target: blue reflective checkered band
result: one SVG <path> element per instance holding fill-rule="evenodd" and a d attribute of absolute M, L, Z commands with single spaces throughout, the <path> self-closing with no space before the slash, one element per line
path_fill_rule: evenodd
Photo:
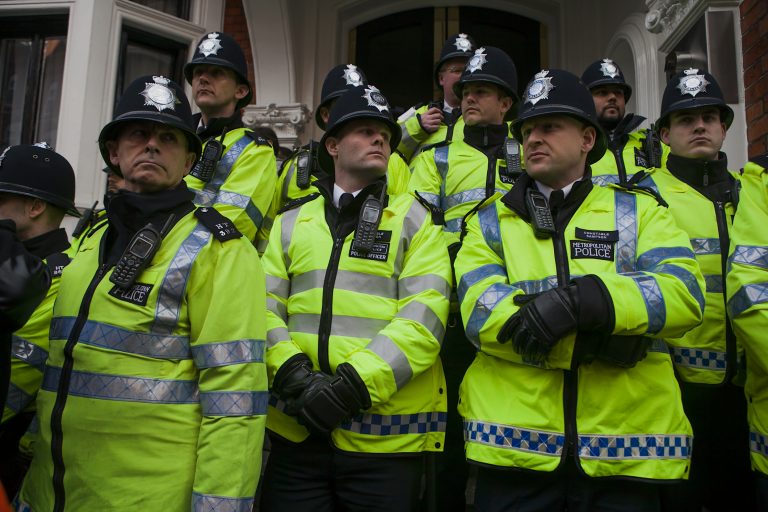
<path fill-rule="evenodd" d="M 158 292 L 155 316 L 155 320 L 149 332 L 157 334 L 172 334 L 175 330 L 184 298 L 188 277 L 194 262 L 201 249 L 205 246 L 212 235 L 202 224 L 198 223 L 194 229 L 180 245 L 167 270 Z"/>
<path fill-rule="evenodd" d="M 28 365 L 35 368 L 41 372 L 44 370 L 46 360 L 48 356 L 48 352 L 40 347 L 16 335 L 12 335 L 12 344 L 11 353 L 12 357 L 25 362 Z"/>
<path fill-rule="evenodd" d="M 502 260 L 504 260 L 503 248 L 501 239 L 499 219 L 497 213 L 497 207 L 494 202 L 478 211 L 478 221 L 486 243 L 496 254 Z"/>
<path fill-rule="evenodd" d="M 731 256 L 731 263 L 744 264 L 764 268 L 768 268 L 768 248 L 763 246 L 756 246 L 736 245 L 733 253 Z"/>
<path fill-rule="evenodd" d="M 236 161 L 248 145 L 252 142 L 249 136 L 244 135 L 233 144 L 229 148 L 219 161 L 213 177 L 203 188 L 203 192 L 217 192 L 226 180 L 230 173 Z M 210 204 L 202 204 L 195 202 L 201 206 L 210 206 Z"/>
<path fill-rule="evenodd" d="M 464 274 L 459 282 L 458 293 L 459 302 L 463 302 L 465 295 L 469 288 L 478 282 L 489 277 L 494 276 L 504 277 L 506 281 L 507 275 L 506 270 L 502 265 L 494 264 L 487 264 L 482 266 Z"/>
<path fill-rule="evenodd" d="M 534 280 L 520 281 L 512 284 L 512 286 L 523 290 L 525 294 L 535 294 L 544 292 L 557 287 L 557 276 L 553 275 L 541 280 Z M 571 275 L 572 278 L 580 277 L 576 275 Z"/>
<path fill-rule="evenodd" d="M 439 209 L 440 202 L 439 195 L 437 194 L 429 193 L 418 191 L 419 195 L 425 200 L 434 206 L 438 207 Z"/>
<path fill-rule="evenodd" d="M 89 320 L 84 324 L 77 342 L 88 345 L 106 348 L 121 352 L 141 355 L 161 359 L 190 359 L 189 338 L 185 336 L 145 333 L 131 331 L 107 324 Z M 77 319 L 76 317 L 56 317 L 51 321 L 50 335 L 52 339 L 67 339 Z"/>
<path fill-rule="evenodd" d="M 641 271 L 656 272 L 659 265 L 664 261 L 670 259 L 688 259 L 695 260 L 695 256 L 693 252 L 686 247 L 659 247 L 648 250 L 637 258 L 636 270 Z"/>
<path fill-rule="evenodd" d="M 690 348 L 684 348 L 672 346 L 671 349 L 674 362 L 679 366 L 719 371 L 726 371 L 726 353 L 724 352 L 706 350 Z"/>
<path fill-rule="evenodd" d="M 469 202 L 477 202 L 487 199 L 485 188 L 477 188 L 460 192 L 447 197 L 444 199 L 444 203 L 446 210 Z M 495 189 L 495 192 L 500 193 L 505 193 L 506 191 L 502 189 Z"/>
<path fill-rule="evenodd" d="M 495 283 L 490 286 L 479 296 L 466 324 L 466 335 L 479 349 L 479 333 L 482 328 L 499 302 L 512 293 L 520 289 L 510 285 L 501 283 Z"/>
<path fill-rule="evenodd" d="M 721 255 L 721 246 L 719 238 L 691 238 L 690 242 L 694 252 L 697 255 Z"/>
<path fill-rule="evenodd" d="M 255 205 L 250 197 L 245 195 L 230 191 L 222 190 L 216 192 L 205 190 L 196 192 L 195 204 L 202 206 L 208 206 L 223 205 L 232 206 L 244 210 L 246 214 L 258 230 L 262 226 L 263 220 L 262 212 Z"/>
<path fill-rule="evenodd" d="M 634 272 L 625 274 L 634 280 L 640 290 L 645 303 L 648 320 L 648 328 L 646 333 L 650 334 L 654 334 L 660 331 L 664 326 L 666 322 L 666 309 L 664 299 L 655 277 L 647 274 Z"/>
<path fill-rule="evenodd" d="M 235 498 L 201 494 L 197 493 L 192 493 L 192 512 L 251 512 L 253 505 L 254 498 L 250 497 L 242 498 Z"/>
<path fill-rule="evenodd" d="M 565 437 L 564 433 L 534 430 L 518 427 L 475 420 L 464 421 L 464 434 L 466 442 L 483 444 L 499 448 L 516 450 L 550 456 L 561 456 L 565 442 Z"/>
<path fill-rule="evenodd" d="M 443 229 L 446 232 L 450 232 L 455 233 L 461 231 L 462 222 L 463 218 L 459 217 L 454 219 L 446 220 Z"/>
<path fill-rule="evenodd" d="M 669 347 L 664 339 L 654 338 L 651 343 L 648 349 L 648 352 L 663 353 L 669 355 Z"/>
<path fill-rule="evenodd" d="M 768 437 L 765 435 L 758 432 L 750 431 L 750 450 L 759 454 L 765 457 L 768 457 Z"/>
<path fill-rule="evenodd" d="M 619 184 L 619 175 L 600 175 L 598 176 L 592 176 L 591 180 L 593 184 L 601 186 L 605 186 L 611 184 Z"/>
<path fill-rule="evenodd" d="M 690 458 L 692 437 L 685 435 L 627 435 L 615 436 L 593 435 L 579 435 L 579 457 L 589 459 L 617 460 L 657 459 L 686 459 Z"/>
<path fill-rule="evenodd" d="M 731 318 L 735 318 L 751 307 L 756 305 L 768 302 L 768 282 L 763 283 L 749 284 L 740 288 L 728 302 L 728 308 Z"/>
<path fill-rule="evenodd" d="M 241 392 L 229 391 L 223 392 L 200 392 L 200 399 L 202 414 L 206 416 L 250 416 L 266 414 L 269 397 L 269 391 Z"/>
<path fill-rule="evenodd" d="M 233 341 L 201 344 L 192 346 L 191 352 L 196 365 L 199 369 L 238 364 L 258 362 L 263 362 L 264 358 L 264 350 L 265 340 L 246 339 Z"/>
<path fill-rule="evenodd" d="M 717 274 L 718 275 L 704 275 L 706 291 L 708 293 L 721 293 L 724 291 L 723 284 L 723 280 L 721 275 Z"/>
<path fill-rule="evenodd" d="M 615 223 L 616 227 L 619 232 L 619 239 L 617 246 L 616 269 L 618 273 L 623 273 L 630 272 L 635 270 L 635 265 L 637 245 L 637 228 L 636 199 L 635 195 L 616 190 L 615 195 Z"/>
<path fill-rule="evenodd" d="M 10 382 L 8 388 L 5 406 L 15 413 L 21 413 L 35 398 L 33 395 L 29 394 L 12 382 Z"/>
<path fill-rule="evenodd" d="M 445 432 L 447 421 L 447 412 L 423 412 L 419 413 L 396 415 L 364 414 L 350 421 L 342 423 L 338 428 L 359 434 L 379 436 L 414 434 L 423 434 L 441 432 Z"/>
<path fill-rule="evenodd" d="M 173 404 L 197 404 L 199 400 L 197 381 L 168 380 L 114 375 L 77 371 L 72 371 L 68 391 L 69 395 L 100 399 L 135 402 Z M 58 367 L 46 366 L 43 378 L 42 389 L 52 392 L 57 392 L 62 369 Z"/>
<path fill-rule="evenodd" d="M 448 160 L 449 146 L 447 145 L 435 147 L 433 159 L 441 179 L 440 192 L 440 207 L 444 212 L 446 209 L 443 200 L 446 196 L 446 183 L 449 166 L 448 165 Z"/>

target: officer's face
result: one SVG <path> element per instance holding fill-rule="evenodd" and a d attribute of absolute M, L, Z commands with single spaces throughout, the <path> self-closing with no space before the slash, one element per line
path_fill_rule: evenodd
<path fill-rule="evenodd" d="M 545 115 L 525 121 L 521 126 L 526 172 L 534 179 L 556 189 L 561 188 L 581 177 L 584 173 L 587 153 L 592 149 L 596 140 L 596 130 L 570 117 L 562 115 Z"/>
<path fill-rule="evenodd" d="M 182 131 L 163 124 L 147 121 L 134 121 L 123 125 L 116 140 L 107 142 L 111 164 L 119 166 L 124 178 L 124 188 L 130 192 L 144 193 L 161 191 L 176 187 L 191 168 L 195 161 L 195 154 L 188 151 L 187 139 Z"/>
<path fill-rule="evenodd" d="M 391 151 L 389 142 L 391 137 L 390 128 L 383 122 L 371 119 L 356 119 L 345 124 L 336 136 L 329 137 L 326 141 L 326 148 L 330 156 L 334 158 L 336 173 L 344 172 L 370 179 L 385 175 Z"/>
<path fill-rule="evenodd" d="M 726 133 L 725 123 L 721 121 L 720 112 L 717 107 L 705 107 L 694 109 L 684 110 L 672 113 L 669 117 L 669 127 L 663 127 L 660 132 L 661 138 L 664 143 L 670 146 L 671 153 L 681 157 L 711 160 L 716 160 L 725 139 Z"/>
<path fill-rule="evenodd" d="M 462 90 L 462 114 L 465 124 L 471 126 L 478 125 L 501 124 L 507 111 L 511 108 L 513 100 L 503 92 L 500 88 L 493 84 L 485 82 L 470 82 L 465 84 Z"/>
<path fill-rule="evenodd" d="M 438 80 L 443 92 L 445 100 L 450 104 L 454 106 L 458 106 L 460 102 L 453 91 L 454 84 L 459 80 L 467 62 L 467 58 L 455 58 L 447 61 L 442 65 L 438 73 Z"/>
<path fill-rule="evenodd" d="M 234 110 L 238 101 L 246 96 L 249 88 L 243 84 L 238 84 L 237 78 L 234 72 L 227 68 L 211 65 L 198 65 L 193 68 L 192 83 L 192 96 L 194 101 L 202 111 L 213 116 L 223 115 L 222 111 Z"/>
<path fill-rule="evenodd" d="M 599 121 L 602 125 L 614 126 L 624 117 L 626 104 L 623 88 L 616 85 L 604 85 L 592 89 L 592 94 Z"/>

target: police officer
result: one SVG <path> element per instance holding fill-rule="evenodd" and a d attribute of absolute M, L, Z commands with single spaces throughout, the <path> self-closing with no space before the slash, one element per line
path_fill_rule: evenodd
<path fill-rule="evenodd" d="M 631 98 L 632 88 L 625 80 L 621 70 L 616 62 L 608 58 L 604 58 L 589 65 L 584 71 L 581 77 L 582 82 L 591 90 L 599 122 L 607 136 L 607 151 L 592 167 L 593 181 L 598 184 L 625 182 L 640 170 L 653 167 L 661 167 L 665 163 L 668 150 L 659 140 L 657 134 L 652 130 L 638 128 L 647 118 L 636 114 L 626 112 L 626 104 Z"/>
<path fill-rule="evenodd" d="M 0 426 L 0 476 L 7 491 L 13 496 L 19 487 L 29 460 L 16 460 L 20 440 L 34 416 L 34 400 L 42 380 L 42 369 L 48 354 L 48 334 L 53 304 L 57 295 L 61 273 L 70 260 L 66 253 L 70 245 L 65 231 L 60 225 L 65 215 L 81 216 L 74 204 L 75 192 L 75 176 L 72 168 L 65 158 L 54 151 L 45 143 L 8 147 L 0 161 L 0 217 L 15 222 L 17 235 L 28 252 L 47 263 L 52 280 L 45 298 L 24 326 L 14 333 L 12 346 L 11 377 L 6 405 Z"/>
<path fill-rule="evenodd" d="M 86 236 L 61 278 L 50 331 L 50 349 L 37 402 L 40 429 L 33 460 L 19 496 L 19 508 L 33 510 L 250 510 L 259 477 L 266 408 L 266 370 L 263 362 L 265 294 L 264 277 L 256 250 L 228 219 L 212 208 L 194 206 L 194 195 L 183 180 L 200 155 L 202 145 L 194 130 L 189 104 L 179 85 L 161 76 L 142 76 L 129 85 L 118 103 L 114 119 L 101 130 L 98 146 L 106 163 L 125 177 L 125 186 L 107 204 L 108 223 L 95 226 Z"/>
<path fill-rule="evenodd" d="M 319 152 L 323 167 L 335 172 L 315 182 L 319 192 L 293 202 L 278 216 L 263 260 L 268 282 L 267 360 L 272 381 L 268 425 L 272 447 L 264 479 L 261 510 L 319 511 L 330 510 L 417 511 L 425 454 L 443 448 L 446 417 L 445 382 L 438 355 L 448 311 L 450 265 L 439 228 L 432 223 L 429 213 L 411 194 L 389 195 L 386 188 L 387 161 L 401 137 L 385 97 L 371 84 L 347 91 L 333 106 Z"/>
<path fill-rule="evenodd" d="M 271 218 L 279 210 L 294 200 L 318 192 L 313 185 L 314 181 L 332 171 L 332 169 L 325 170 L 321 168 L 318 156 L 320 143 L 315 140 L 310 142 L 296 150 L 280 167 L 277 185 L 272 203 Z M 327 74 L 322 85 L 321 100 L 315 111 L 315 120 L 319 128 L 325 131 L 332 106 L 339 97 L 349 90 L 359 90 L 368 83 L 363 71 L 352 63 L 334 66 Z M 394 153 L 389 160 L 387 172 L 387 188 L 390 195 L 398 194 L 406 191 L 410 173 L 407 163 L 399 153 Z"/>
<path fill-rule="evenodd" d="M 203 36 L 191 61 L 184 66 L 186 81 L 192 86 L 192 99 L 201 111 L 194 118 L 198 134 L 205 144 L 202 158 L 185 179 L 189 187 L 196 194 L 195 203 L 202 206 L 213 206 L 235 223 L 236 227 L 263 252 L 272 220 L 266 218 L 276 181 L 276 166 L 274 153 L 268 141 L 245 128 L 241 119 L 241 109 L 249 103 L 253 95 L 253 89 L 247 78 L 247 66 L 243 51 L 231 36 L 217 31 Z"/>
<path fill-rule="evenodd" d="M 463 127 L 461 116 L 461 98 L 454 90 L 454 86 L 461 76 L 467 62 L 476 48 L 474 40 L 468 34 L 460 33 L 450 37 L 445 41 L 433 73 L 435 84 L 442 92 L 442 99 L 412 107 L 397 119 L 404 135 L 398 148 L 409 162 L 424 148 L 436 143 L 451 139 L 454 132 L 460 134 Z"/>
<path fill-rule="evenodd" d="M 508 124 L 505 120 L 518 98 L 516 68 L 510 57 L 499 48 L 484 47 L 476 50 L 460 78 L 454 86 L 456 95 L 462 98 L 461 103 L 465 124 L 461 136 L 457 136 L 421 153 L 412 163 L 412 176 L 408 187 L 428 201 L 443 219 L 444 234 L 452 259 L 458 251 L 464 219 L 482 200 L 492 196 L 498 191 L 508 191 L 519 172 L 519 144 L 510 136 Z M 440 510 L 463 510 L 465 502 L 465 490 L 468 471 L 464 458 L 461 419 L 456 412 L 459 384 L 474 355 L 473 347 L 465 337 L 457 306 L 454 302 L 442 354 L 448 385 L 449 418 L 446 450 L 438 465 L 438 496 Z"/>
<path fill-rule="evenodd" d="M 731 233 L 731 253 L 729 259 L 730 268 L 727 277 L 728 312 L 737 338 L 746 351 L 746 381 L 745 386 L 749 423 L 749 446 L 752 465 L 755 476 L 757 503 L 754 509 L 763 512 L 768 511 L 768 452 L 765 447 L 768 439 L 768 425 L 766 421 L 768 406 L 768 357 L 765 352 L 765 334 L 768 327 L 768 264 L 766 260 L 768 253 L 768 232 L 765 228 L 768 221 L 768 154 L 763 154 L 753 159 L 744 167 L 739 198 L 739 207 L 733 222 Z M 734 491 L 731 495 L 734 504 L 733 509 L 741 498 Z M 742 483 L 738 492 L 744 492 Z"/>
<path fill-rule="evenodd" d="M 510 192 L 479 210 L 472 218 L 455 266 L 466 333 L 479 350 L 461 385 L 459 411 L 465 419 L 466 457 L 478 467 L 475 507 L 479 511 L 532 510 L 659 510 L 659 483 L 687 476 L 692 430 L 684 414 L 670 356 L 663 345 L 651 344 L 650 337 L 680 335 L 700 322 L 703 305 L 702 278 L 686 235 L 676 226 L 670 214 L 651 195 L 592 185 L 589 165 L 601 157 L 606 146 L 590 94 L 576 76 L 560 69 L 541 70 L 528 85 L 513 131 L 522 142 L 527 168 Z"/>
<path fill-rule="evenodd" d="M 687 233 L 706 281 L 706 305 L 702 324 L 681 338 L 669 341 L 682 394 L 685 411 L 693 426 L 695 443 L 689 480 L 679 488 L 670 488 L 667 497 L 670 510 L 699 511 L 702 507 L 712 511 L 753 510 L 747 434 L 748 429 L 742 376 L 739 371 L 739 350 L 726 313 L 724 287 L 731 221 L 738 205 L 738 181 L 736 173 L 729 172 L 727 157 L 720 149 L 733 119 L 733 111 L 726 103 L 716 79 L 705 71 L 691 68 L 673 76 L 667 84 L 662 99 L 661 113 L 657 123 L 662 141 L 671 148 L 665 169 L 654 169 L 640 184 L 654 186 L 667 202 L 678 226 Z"/>

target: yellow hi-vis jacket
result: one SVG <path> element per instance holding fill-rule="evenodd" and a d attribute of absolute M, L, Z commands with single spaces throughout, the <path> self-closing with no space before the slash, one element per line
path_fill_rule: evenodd
<path fill-rule="evenodd" d="M 468 232 L 455 263 L 462 314 L 467 336 L 479 350 L 461 385 L 459 411 L 465 421 L 466 458 L 484 464 L 551 472 L 572 454 L 585 473 L 590 477 L 619 476 L 652 479 L 680 479 L 688 476 L 692 429 L 684 414 L 670 356 L 662 342 L 655 342 L 646 357 L 631 368 L 621 368 L 598 361 L 580 365 L 573 360 L 575 335 L 571 333 L 556 344 L 543 367 L 526 364 L 509 343 L 501 344 L 496 340 L 500 329 L 519 308 L 513 301 L 514 296 L 541 292 L 566 284 L 573 276 L 594 275 L 606 286 L 615 311 L 614 335 L 677 336 L 700 323 L 703 307 L 702 278 L 686 235 L 675 225 L 671 215 L 650 196 L 584 183 L 590 189 L 566 226 L 549 239 L 536 238 L 529 222 L 504 203 L 515 195 L 516 208 L 525 208 L 521 188 L 534 185 L 525 174 L 507 195 L 480 210 L 470 219 Z"/>
<path fill-rule="evenodd" d="M 426 148 L 453 138 L 454 134 L 458 134 L 458 139 L 462 136 L 464 125 L 463 118 L 460 114 L 460 107 L 455 107 L 459 112 L 458 117 L 452 126 L 442 122 L 434 133 L 427 132 L 422 128 L 418 116 L 422 115 L 436 103 L 431 103 L 411 108 L 400 116 L 397 121 L 401 128 L 402 136 L 398 149 L 405 157 L 407 161 L 412 162 L 415 157 Z"/>
<path fill-rule="evenodd" d="M 40 431 L 34 447 L 34 457 L 20 494 L 21 509 L 42 512 L 55 509 L 78 511 L 137 510 L 161 512 L 223 510 L 250 511 L 259 478 L 267 401 L 267 376 L 264 362 L 265 308 L 264 276 L 256 249 L 222 216 L 218 214 L 220 232 L 214 234 L 191 212 L 180 219 L 163 239 L 158 251 L 130 289 L 121 289 L 108 280 L 115 268 L 101 263 L 100 248 L 108 230 L 98 226 L 84 238 L 76 256 L 63 272 L 50 330 L 50 350 L 37 403 Z M 238 237 L 221 242 L 221 233 Z"/>
<path fill-rule="evenodd" d="M 321 196 L 278 216 L 263 261 L 267 278 L 268 302 L 267 361 L 271 380 L 284 362 L 301 353 L 309 356 L 315 369 L 322 369 L 322 360 L 327 361 L 332 372 L 343 361 L 351 364 L 364 382 L 373 406 L 332 431 L 331 440 L 338 449 L 349 452 L 386 453 L 442 451 L 447 411 L 445 382 L 439 354 L 448 313 L 448 298 L 451 276 L 450 262 L 438 227 L 434 226 L 426 209 L 409 193 L 389 197 L 380 222 L 373 251 L 364 257 L 351 249 L 354 231 L 343 239 L 334 234 L 326 221 L 326 208 L 336 208 Z M 275 399 L 269 406 L 267 428 L 292 442 L 301 442 L 309 433 L 295 418 L 284 413 L 284 403 Z"/>
<path fill-rule="evenodd" d="M 768 345 L 765 340 L 768 329 L 768 228 L 768 156 L 764 155 L 746 164 L 741 180 L 742 185 L 738 211 L 735 217 L 731 234 L 731 252 L 727 277 L 728 311 L 737 338 L 746 351 L 747 375 L 745 389 L 747 400 L 752 468 L 768 476 Z"/>

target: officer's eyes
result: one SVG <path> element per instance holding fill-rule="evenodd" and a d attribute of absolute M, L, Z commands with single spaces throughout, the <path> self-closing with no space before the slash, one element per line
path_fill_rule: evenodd
<path fill-rule="evenodd" d="M 175 134 L 171 132 L 167 132 L 165 133 L 161 133 L 159 136 L 160 140 L 165 143 L 174 143 L 178 141 L 176 134 Z"/>
<path fill-rule="evenodd" d="M 130 130 L 128 133 L 128 137 L 132 139 L 133 140 L 146 140 L 148 137 L 148 131 L 144 129 L 140 129 L 138 128 L 136 129 Z"/>

